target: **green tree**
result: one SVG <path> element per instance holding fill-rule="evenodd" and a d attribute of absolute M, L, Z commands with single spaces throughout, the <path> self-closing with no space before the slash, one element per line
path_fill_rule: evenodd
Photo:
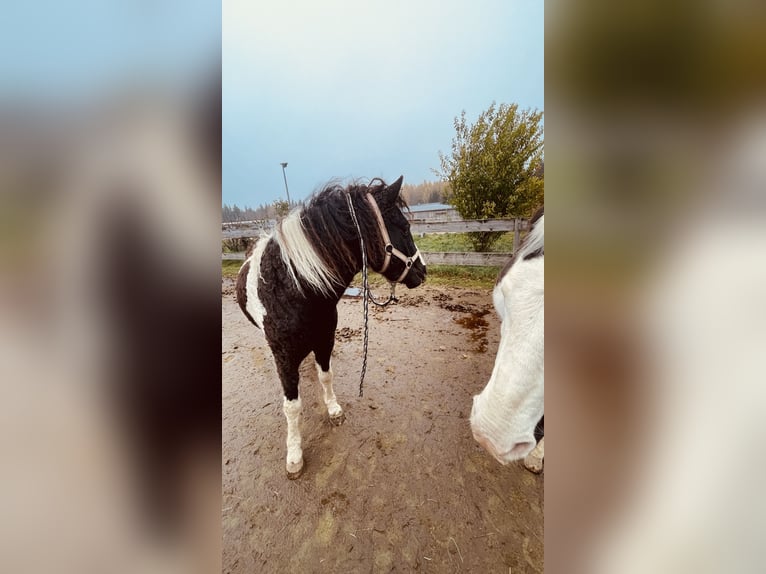
<path fill-rule="evenodd" d="M 439 152 L 440 170 L 435 173 L 449 183 L 450 195 L 445 199 L 453 205 L 463 218 L 470 219 L 529 217 L 544 200 L 544 180 L 542 166 L 544 152 L 542 119 L 543 113 L 536 110 L 518 110 L 517 104 L 493 104 L 481 114 L 474 124 L 469 124 L 464 110 L 454 121 L 455 132 L 450 155 Z M 487 251 L 503 234 L 499 232 L 476 232 L 468 235 L 476 251 Z"/>

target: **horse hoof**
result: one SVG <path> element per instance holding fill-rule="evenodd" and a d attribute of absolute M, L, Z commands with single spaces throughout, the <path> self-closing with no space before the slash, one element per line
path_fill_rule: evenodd
<path fill-rule="evenodd" d="M 533 458 L 529 460 L 525 459 L 524 464 L 525 468 L 531 472 L 536 474 L 540 474 L 543 470 L 543 460 L 541 459 Z"/>
<path fill-rule="evenodd" d="M 330 421 L 333 426 L 338 426 L 342 425 L 345 420 L 345 416 L 344 412 L 340 412 L 340 413 L 334 416 L 330 416 Z"/>
<path fill-rule="evenodd" d="M 286 469 L 287 478 L 290 480 L 296 480 L 302 475 L 304 467 L 303 460 L 302 460 L 297 463 L 289 464 L 288 462 Z"/>

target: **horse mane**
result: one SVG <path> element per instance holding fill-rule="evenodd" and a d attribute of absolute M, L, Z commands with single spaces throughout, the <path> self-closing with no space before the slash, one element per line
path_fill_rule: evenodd
<path fill-rule="evenodd" d="M 507 273 L 516 261 L 529 259 L 540 256 L 544 256 L 544 206 L 540 206 L 536 211 L 530 220 L 531 231 L 525 237 L 520 246 L 518 252 L 514 253 L 499 274 L 496 283 L 499 284 L 502 279 Z"/>
<path fill-rule="evenodd" d="M 544 255 L 544 207 L 540 207 L 533 216 L 530 223 L 532 229 L 525 238 L 520 248 L 518 257 L 522 260 Z"/>
<path fill-rule="evenodd" d="M 321 295 L 330 296 L 339 287 L 345 287 L 344 277 L 361 265 L 358 233 L 349 210 L 346 194 L 350 195 L 354 209 L 366 246 L 380 245 L 379 262 L 383 259 L 383 241 L 376 217 L 365 196 L 370 193 L 374 196 L 384 214 L 386 209 L 381 203 L 381 195 L 386 186 L 383 180 L 376 178 L 365 184 L 356 182 L 344 187 L 336 182 L 330 182 L 312 196 L 306 205 L 293 211 L 277 226 L 274 237 L 280 249 L 281 257 L 297 289 L 303 294 L 301 280 Z M 407 203 L 399 196 L 395 208 L 406 209 Z M 377 253 L 377 249 L 367 247 L 367 252 Z"/>

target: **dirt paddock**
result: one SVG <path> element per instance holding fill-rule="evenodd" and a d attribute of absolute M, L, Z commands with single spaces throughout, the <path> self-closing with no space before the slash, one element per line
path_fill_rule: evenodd
<path fill-rule="evenodd" d="M 519 462 L 501 467 L 473 441 L 468 423 L 472 396 L 481 390 L 490 376 L 499 340 L 499 323 L 493 310 L 490 290 L 423 287 L 410 291 L 402 289 L 400 302 L 383 310 L 371 309 L 368 360 L 363 399 L 357 396 L 362 360 L 362 299 L 344 298 L 339 305 L 339 322 L 333 359 L 336 395 L 347 417 L 342 427 L 330 425 L 311 355 L 301 367 L 302 431 L 305 465 L 302 477 L 292 482 L 285 475 L 286 430 L 280 386 L 264 335 L 241 314 L 234 298 L 232 280 L 225 280 L 222 288 L 223 460 L 223 572 L 235 574 L 262 572 L 451 572 L 512 573 L 543 572 L 543 476 L 530 474 Z"/>

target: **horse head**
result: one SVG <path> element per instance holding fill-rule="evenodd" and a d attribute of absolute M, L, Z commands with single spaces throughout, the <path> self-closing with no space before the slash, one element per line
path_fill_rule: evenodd
<path fill-rule="evenodd" d="M 371 263 L 375 269 L 390 281 L 403 283 L 409 288 L 418 287 L 426 278 L 426 266 L 410 232 L 410 225 L 402 210 L 408 207 L 401 195 L 402 175 L 395 182 L 390 185 L 376 185 L 368 195 L 368 200 L 377 217 L 383 242 L 383 250 L 372 247 L 374 254 Z"/>
<path fill-rule="evenodd" d="M 480 394 L 474 397 L 470 421 L 475 440 L 503 464 L 526 457 L 535 447 L 535 429 L 544 412 L 544 262 L 543 249 L 544 217 L 540 217 L 510 265 L 503 270 L 493 292 L 495 306 L 501 318 L 501 340 L 490 380 Z"/>

